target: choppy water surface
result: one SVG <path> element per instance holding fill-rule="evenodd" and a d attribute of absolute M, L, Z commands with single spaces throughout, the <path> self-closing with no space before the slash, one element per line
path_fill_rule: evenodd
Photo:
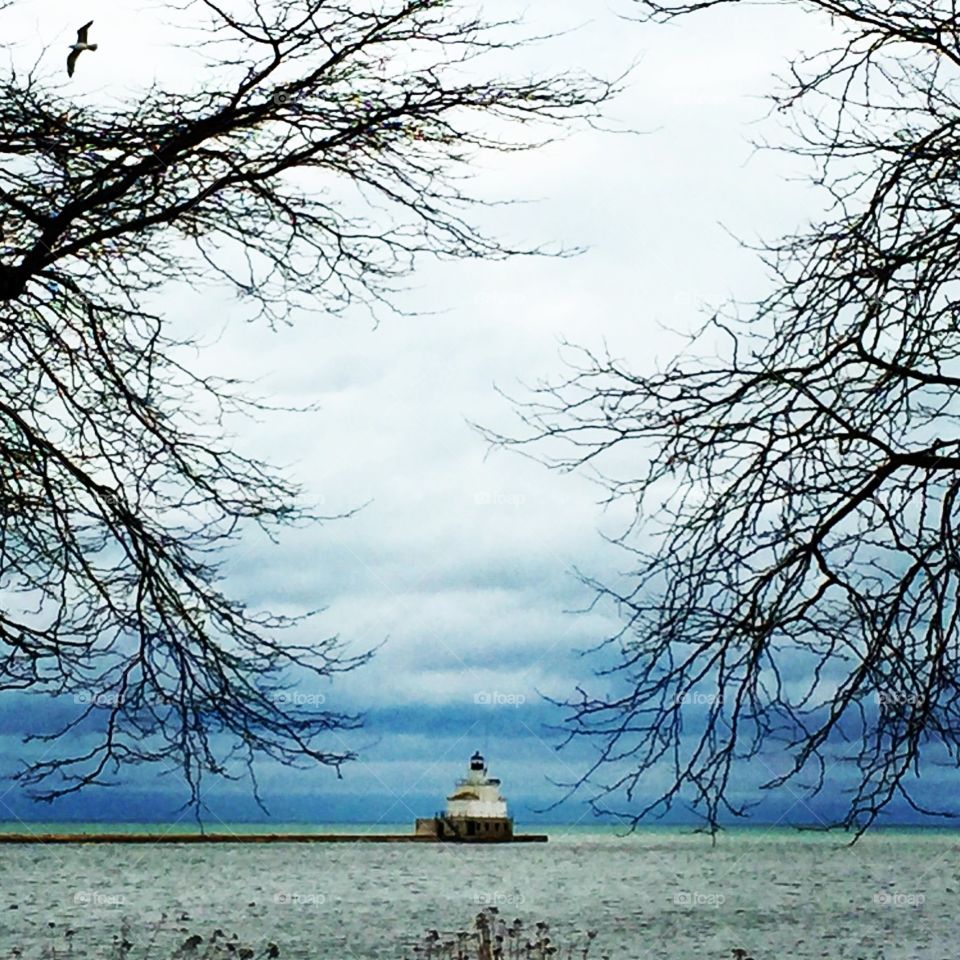
<path fill-rule="evenodd" d="M 946 831 L 869 834 L 852 849 L 838 836 L 754 829 L 727 833 L 714 848 L 705 836 L 659 830 L 622 838 L 610 832 L 549 830 L 549 844 L 489 847 L 434 845 L 314 844 L 182 846 L 0 846 L 0 953 L 20 946 L 25 956 L 39 954 L 44 944 L 63 945 L 65 929 L 72 928 L 75 956 L 102 956 L 125 917 L 137 946 L 156 936 L 155 958 L 193 933 L 208 934 L 217 926 L 257 945 L 275 940 L 283 958 L 397 958 L 411 956 L 408 946 L 430 927 L 453 931 L 468 924 L 482 905 L 496 905 L 506 917 L 548 921 L 559 936 L 572 929 L 599 931 L 591 957 L 688 959 L 729 958 L 732 947 L 744 947 L 756 958 L 861 958 L 957 960 L 960 950 L 960 834 Z"/>

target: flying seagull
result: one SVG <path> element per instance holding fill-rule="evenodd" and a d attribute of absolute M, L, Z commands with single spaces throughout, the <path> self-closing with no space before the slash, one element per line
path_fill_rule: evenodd
<path fill-rule="evenodd" d="M 98 47 L 97 43 L 91 44 L 87 42 L 88 30 L 94 21 L 89 21 L 77 31 L 77 42 L 70 46 L 70 53 L 67 59 L 67 66 L 68 76 L 72 77 L 74 72 L 76 61 L 81 52 L 85 50 L 95 51 Z"/>

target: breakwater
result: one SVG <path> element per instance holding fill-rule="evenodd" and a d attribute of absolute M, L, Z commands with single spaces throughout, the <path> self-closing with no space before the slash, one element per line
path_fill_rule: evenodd
<path fill-rule="evenodd" d="M 0 844 L 107 844 L 236 843 L 429 843 L 487 845 L 547 842 L 547 835 L 534 834 L 516 835 L 508 839 L 463 840 L 411 834 L 298 834 L 294 833 L 272 834 L 195 833 L 140 834 L 136 833 L 80 833 L 76 834 L 54 833 L 38 834 L 22 833 L 0 833 Z"/>

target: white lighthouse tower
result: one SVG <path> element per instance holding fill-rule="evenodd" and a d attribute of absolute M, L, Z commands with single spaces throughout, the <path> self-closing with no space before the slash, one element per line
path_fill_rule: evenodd
<path fill-rule="evenodd" d="M 486 762 L 480 753 L 476 752 L 470 759 L 467 776 L 457 781 L 454 791 L 448 796 L 445 813 L 428 819 L 417 819 L 416 833 L 444 839 L 478 842 L 490 842 L 510 840 L 513 836 L 513 823 L 508 814 L 506 802 L 500 792 L 500 780 L 488 776 Z"/>
<path fill-rule="evenodd" d="M 504 820 L 508 819 L 506 802 L 500 794 L 500 779 L 488 778 L 485 760 L 478 751 L 471 759 L 467 776 L 457 782 L 456 789 L 447 799 L 446 816 L 452 818 L 495 819 Z"/>

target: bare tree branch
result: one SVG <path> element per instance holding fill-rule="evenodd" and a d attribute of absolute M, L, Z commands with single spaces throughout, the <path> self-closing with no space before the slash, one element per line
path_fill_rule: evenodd
<path fill-rule="evenodd" d="M 47 800 L 106 780 L 124 765 L 148 762 L 181 768 L 197 803 L 203 773 L 232 776 L 235 760 L 308 761 L 338 768 L 353 755 L 329 734 L 358 726 L 358 716 L 290 707 L 281 693 L 305 674 L 326 678 L 364 663 L 370 654 L 348 655 L 336 637 L 295 643 L 288 632 L 301 619 L 256 612 L 221 591 L 220 550 L 253 525 L 266 531 L 322 519 L 299 502 L 298 484 L 234 450 L 224 434 L 227 418 L 264 409 L 266 403 L 244 396 L 237 381 L 199 377 L 181 363 L 182 346 L 154 305 L 173 285 L 219 279 L 270 324 L 300 309 L 334 314 L 356 303 L 388 308 L 420 256 L 497 258 L 542 251 L 507 246 L 473 226 L 469 212 L 480 202 L 462 186 L 482 151 L 532 149 L 574 121 L 595 118 L 615 86 L 586 76 L 482 80 L 481 56 L 524 49 L 517 22 L 486 22 L 459 4 L 430 0 L 385 3 L 278 0 L 225 5 L 199 0 L 173 8 L 210 62 L 202 82 L 182 91 L 154 88 L 112 110 L 73 97 L 69 84 L 29 73 L 0 78 L 0 500 L 0 689 L 74 696 L 82 707 L 64 727 L 48 731 L 50 756 L 28 764 L 20 779 Z M 79 737 L 93 723 L 102 735 Z"/>
<path fill-rule="evenodd" d="M 611 356 L 582 350 L 565 380 L 544 384 L 517 405 L 525 426 L 514 436 L 490 436 L 566 470 L 590 467 L 603 475 L 611 499 L 633 503 L 636 520 L 620 540 L 636 561 L 627 585 L 589 581 L 623 616 L 623 629 L 603 644 L 616 663 L 605 675 L 618 692 L 599 696 L 583 688 L 568 703 L 567 735 L 596 741 L 598 759 L 579 784 L 593 783 L 595 806 L 638 820 L 685 800 L 713 827 L 747 811 L 734 788 L 745 775 L 750 787 L 851 790 L 842 825 L 859 833 L 895 801 L 931 815 L 956 816 L 956 804 L 920 802 L 919 773 L 960 766 L 960 555 L 957 550 L 958 511 L 960 339 L 958 335 L 960 204 L 957 178 L 960 60 L 956 7 L 949 3 L 814 2 L 801 8 L 833 18 L 838 46 L 795 61 L 774 103 L 794 131 L 786 149 L 810 159 L 815 182 L 828 192 L 828 214 L 805 230 L 759 249 L 771 277 L 771 293 L 759 303 L 727 306 L 691 338 L 689 349 L 660 372 L 642 376 Z M 720 3 L 642 4 L 645 19 L 667 20 Z"/>

